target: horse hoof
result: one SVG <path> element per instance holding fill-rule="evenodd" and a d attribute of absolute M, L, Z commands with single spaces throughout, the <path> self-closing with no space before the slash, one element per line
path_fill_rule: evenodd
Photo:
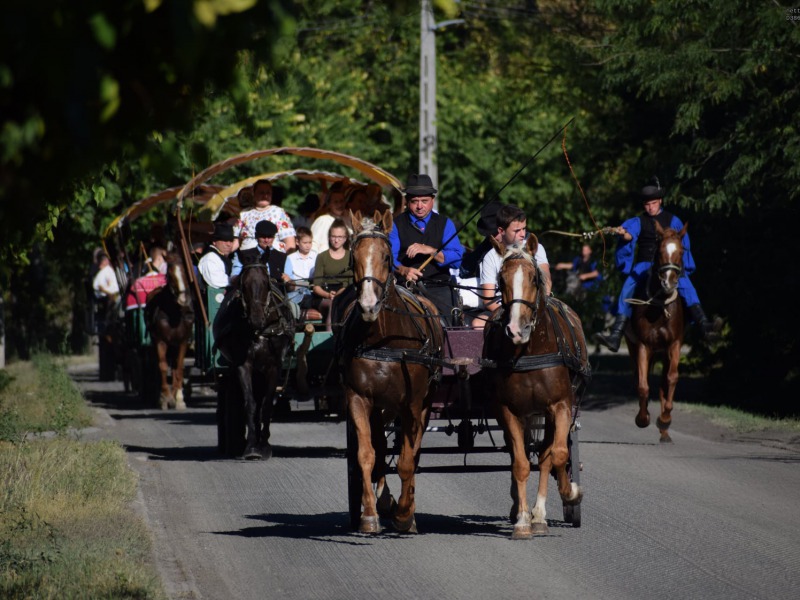
<path fill-rule="evenodd" d="M 376 508 L 379 516 L 386 518 L 390 518 L 396 511 L 397 507 L 397 503 L 394 497 L 388 492 L 388 487 L 384 487 L 384 489 L 377 501 Z"/>
<path fill-rule="evenodd" d="M 549 530 L 546 523 L 532 523 L 532 535 L 549 535 Z"/>
<path fill-rule="evenodd" d="M 255 448 L 249 448 L 244 451 L 243 458 L 246 460 L 260 460 L 262 457 L 261 453 Z"/>
<path fill-rule="evenodd" d="M 182 411 L 187 409 L 187 408 L 186 404 L 182 401 L 178 402 L 176 402 L 175 407 L 176 410 L 178 410 Z"/>
<path fill-rule="evenodd" d="M 404 520 L 395 518 L 392 520 L 392 524 L 395 530 L 400 533 L 417 534 L 418 532 L 416 524 L 414 515 L 412 514 L 409 518 Z"/>
<path fill-rule="evenodd" d="M 523 540 L 532 539 L 533 533 L 530 524 L 522 526 L 514 526 L 512 534 L 512 540 Z"/>
<path fill-rule="evenodd" d="M 644 428 L 648 427 L 650 423 L 650 419 L 649 414 L 642 415 L 638 413 L 635 420 L 636 425 L 640 428 Z"/>
<path fill-rule="evenodd" d="M 261 446 L 260 449 L 261 458 L 264 460 L 268 460 L 273 457 L 273 453 L 272 448 L 270 444 L 266 443 Z"/>
<path fill-rule="evenodd" d="M 669 435 L 665 433 L 663 433 L 660 438 L 659 442 L 662 443 L 673 443 L 673 441 Z"/>
<path fill-rule="evenodd" d="M 369 517 L 361 516 L 359 526 L 359 532 L 363 533 L 367 533 L 376 534 L 381 532 L 381 527 L 379 522 L 379 518 L 376 516 Z"/>

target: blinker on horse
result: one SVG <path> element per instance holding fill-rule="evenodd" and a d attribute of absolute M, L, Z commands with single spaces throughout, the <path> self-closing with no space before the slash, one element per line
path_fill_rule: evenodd
<path fill-rule="evenodd" d="M 267 266 L 259 261 L 257 256 L 242 257 L 243 265 L 238 292 L 218 314 L 213 326 L 216 344 L 221 353 L 235 368 L 244 403 L 246 419 L 246 442 L 243 457 L 247 459 L 269 459 L 273 453 L 269 443 L 272 406 L 285 354 L 294 339 L 295 319 L 286 299 L 270 279 Z"/>
<path fill-rule="evenodd" d="M 526 539 L 535 534 L 547 534 L 545 502 L 550 471 L 555 468 L 559 494 L 565 506 L 578 505 L 582 498 L 582 489 L 570 480 L 567 468 L 569 457 L 568 439 L 576 405 L 590 377 L 587 348 L 580 320 L 574 311 L 560 301 L 546 298 L 541 273 L 534 259 L 538 241 L 532 234 L 525 247 L 515 246 L 507 247 L 492 239 L 494 249 L 504 257 L 498 280 L 502 296 L 502 308 L 487 325 L 484 332 L 484 357 L 492 367 L 487 369 L 498 419 L 503 428 L 512 463 L 512 508 L 510 517 L 514 524 L 513 539 Z M 526 439 L 534 418 L 543 414 L 545 425 L 543 443 L 538 458 L 540 472 L 536 502 L 531 512 L 527 500 L 527 481 L 531 470 Z"/>
<path fill-rule="evenodd" d="M 358 297 L 346 310 L 343 327 L 337 338 L 342 364 L 342 375 L 350 421 L 357 437 L 358 457 L 362 487 L 361 503 L 364 511 L 353 519 L 353 526 L 366 533 L 380 533 L 379 515 L 391 517 L 394 528 L 402 532 L 416 532 L 415 513 L 415 470 L 436 379 L 441 367 L 437 360 L 441 356 L 444 334 L 433 304 L 395 285 L 392 270 L 392 257 L 388 234 L 392 228 L 392 217 L 389 212 L 363 218 L 358 211 L 352 217 L 354 235 L 351 252 Z M 402 446 L 396 467 L 402 483 L 400 498 L 395 505 L 386 485 L 385 466 L 386 441 L 382 427 L 400 416 Z"/>
<path fill-rule="evenodd" d="M 670 228 L 664 229 L 656 222 L 656 230 L 659 240 L 658 250 L 648 279 L 645 300 L 634 299 L 630 301 L 634 306 L 632 318 L 624 332 L 630 355 L 639 401 L 639 409 L 635 421 L 638 427 L 645 428 L 651 423 L 648 410 L 649 394 L 649 373 L 656 358 L 662 358 L 663 364 L 661 383 L 659 387 L 660 413 L 656 423 L 659 430 L 661 442 L 672 442 L 669 432 L 675 391 L 679 377 L 678 370 L 685 323 L 684 306 L 677 289 L 682 270 L 684 252 L 681 241 L 688 228 L 688 223 L 679 231 Z"/>
<path fill-rule="evenodd" d="M 163 411 L 169 408 L 185 409 L 183 386 L 184 361 L 193 329 L 194 313 L 189 285 L 189 281 L 181 256 L 173 252 L 167 255 L 167 285 L 151 292 L 146 300 L 145 316 L 149 333 L 157 354 L 161 380 L 160 406 Z M 172 379 L 172 387 L 168 382 L 169 361 L 168 351 L 172 347 L 177 353 L 173 364 Z"/>

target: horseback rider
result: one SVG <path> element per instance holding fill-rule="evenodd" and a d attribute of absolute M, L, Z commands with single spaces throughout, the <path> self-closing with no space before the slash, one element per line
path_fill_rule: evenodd
<path fill-rule="evenodd" d="M 618 270 L 627 275 L 618 299 L 617 315 L 608 335 L 596 333 L 596 340 L 614 352 L 618 351 L 625 326 L 632 314 L 632 305 L 625 300 L 632 298 L 638 284 L 646 282 L 658 247 L 656 228 L 656 222 L 664 229 L 669 228 L 679 231 L 684 227 L 682 221 L 670 212 L 664 210 L 662 205 L 665 192 L 660 186 L 658 179 L 654 178 L 652 184 L 641 189 L 640 196 L 645 213 L 628 220 L 613 231 L 620 237 L 616 254 L 616 265 Z M 684 300 L 692 318 L 700 327 L 705 338 L 708 342 L 716 339 L 718 326 L 707 318 L 702 308 L 696 291 L 688 276 L 695 271 L 695 263 L 691 253 L 688 233 L 683 236 L 682 244 L 684 249 L 682 271 L 677 288 L 679 294 Z"/>
<path fill-rule="evenodd" d="M 395 272 L 400 281 L 416 282 L 421 293 L 432 301 L 443 316 L 450 321 L 454 305 L 452 296 L 450 268 L 459 268 L 464 250 L 456 234 L 456 228 L 451 220 L 433 211 L 434 199 L 437 192 L 429 175 L 425 174 L 410 175 L 404 191 L 407 209 L 394 220 L 392 230 L 389 235 L 395 267 Z M 431 255 L 433 259 L 421 269 L 422 265 Z"/>

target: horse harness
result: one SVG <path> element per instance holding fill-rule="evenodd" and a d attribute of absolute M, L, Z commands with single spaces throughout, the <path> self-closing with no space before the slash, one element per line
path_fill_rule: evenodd
<path fill-rule="evenodd" d="M 273 283 L 272 279 L 268 277 L 269 291 L 268 290 L 264 309 L 266 314 L 270 313 L 270 305 L 274 304 L 274 310 L 279 314 L 279 319 L 268 326 L 255 332 L 255 337 L 265 338 L 280 335 L 293 335 L 295 330 L 294 320 L 286 318 L 287 311 L 291 315 L 291 309 L 288 304 L 288 300 Z M 242 271 L 253 268 L 265 269 L 268 271 L 267 265 L 259 262 L 255 262 L 243 266 Z M 243 277 L 240 280 L 240 288 L 236 292 L 241 302 L 242 308 L 245 313 L 247 312 L 247 304 L 244 294 L 240 293 Z M 274 297 L 276 302 L 271 302 Z"/>

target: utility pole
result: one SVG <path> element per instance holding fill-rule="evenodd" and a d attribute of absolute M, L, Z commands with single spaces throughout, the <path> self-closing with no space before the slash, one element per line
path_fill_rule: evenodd
<path fill-rule="evenodd" d="M 438 145 L 436 91 L 436 56 L 435 31 L 448 25 L 465 23 L 463 19 L 448 20 L 437 24 L 434 20 L 432 8 L 430 0 L 421 0 L 420 41 L 420 98 L 419 121 L 419 173 L 426 173 L 430 176 L 434 186 L 438 188 L 438 168 L 436 160 L 436 152 Z M 433 207 L 438 210 L 438 198 Z"/>
<path fill-rule="evenodd" d="M 438 188 L 438 169 L 435 160 L 435 154 L 437 142 L 436 107 L 436 64 L 435 23 L 430 0 L 422 0 L 421 5 L 420 36 L 420 94 L 419 117 L 419 173 L 426 173 L 430 176 L 434 186 Z"/>

